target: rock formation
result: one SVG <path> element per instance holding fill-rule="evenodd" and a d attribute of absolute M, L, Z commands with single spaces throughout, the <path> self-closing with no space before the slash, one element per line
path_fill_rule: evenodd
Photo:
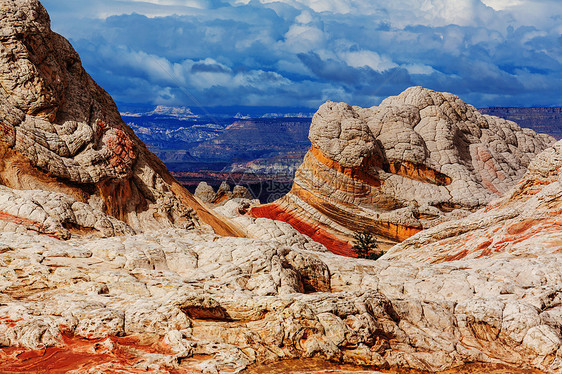
<path fill-rule="evenodd" d="M 352 232 L 370 230 L 381 237 L 401 241 L 422 230 L 448 220 L 463 217 L 502 195 L 522 177 L 531 159 L 555 141 L 552 137 L 521 128 L 515 123 L 499 118 L 480 114 L 476 109 L 450 93 L 440 93 L 419 87 L 412 87 L 397 96 L 385 99 L 378 107 L 366 108 L 352 107 L 344 103 L 328 102 L 321 106 L 313 119 L 309 135 L 312 145 L 296 175 L 291 192 L 274 203 L 256 207 L 251 210 L 253 216 L 284 220 L 337 253 L 349 253 L 349 242 Z"/>
<path fill-rule="evenodd" d="M 214 188 L 204 181 L 199 183 L 195 191 L 194 196 L 206 203 L 217 205 L 221 205 L 232 199 L 244 199 L 253 200 L 253 195 L 246 187 L 239 185 L 235 185 L 231 190 L 231 186 L 227 182 L 223 181 L 215 193 Z"/>
<path fill-rule="evenodd" d="M 463 219 L 444 223 L 422 232 L 393 247 L 384 257 L 388 259 L 410 260 L 436 263 L 461 259 L 470 259 L 486 257 L 503 257 L 507 255 L 530 258 L 538 257 L 562 251 L 562 140 L 536 157 L 529 165 L 529 169 L 521 181 L 506 194 L 486 207 Z"/>
<path fill-rule="evenodd" d="M 562 143 L 555 144 L 532 161 L 526 177 L 503 198 L 456 223 L 447 222 L 413 236 L 377 261 L 350 258 L 344 260 L 284 222 L 238 215 L 235 199 L 222 206 L 232 219 L 220 218 L 182 189 L 128 129 L 115 117 L 112 102 L 75 63 L 70 64 L 60 56 L 75 56 L 64 40 L 49 31 L 47 14 L 35 0 L 0 0 L 1 50 L 0 111 L 3 130 L 0 199 L 0 372 L 135 373 L 236 373 L 249 366 L 285 360 L 319 358 L 327 362 L 436 371 L 454 368 L 466 363 L 499 364 L 554 373 L 562 373 L 562 232 L 559 220 L 561 209 Z M 416 179 L 430 180 L 437 190 L 454 185 L 462 170 L 451 164 L 414 164 L 404 155 L 400 162 L 389 157 L 397 147 L 376 147 L 387 156 L 369 152 L 368 138 L 353 138 L 363 147 L 367 171 L 345 162 L 348 154 L 335 140 L 324 150 L 332 159 L 311 154 L 306 162 L 331 164 L 329 171 L 345 175 L 358 186 L 396 185 L 394 178 L 404 178 L 405 187 L 418 186 L 420 203 L 429 199 Z M 497 160 L 518 162 L 544 146 L 539 136 L 515 129 L 514 159 L 496 149 L 486 161 L 490 189 L 503 190 L 518 173 Z M 451 194 L 467 213 L 488 198 L 481 183 L 487 173 L 463 162 L 462 166 L 473 171 L 464 181 L 476 195 L 469 197 L 451 187 Z M 199 217 L 215 225 L 215 231 L 235 231 L 241 226 L 250 238 L 220 236 L 199 225 Z M 495 180 L 489 176 L 491 167 L 498 167 Z M 373 170 L 386 177 L 374 179 Z M 488 140 L 494 138 L 481 127 Z"/>
<path fill-rule="evenodd" d="M 27 190 L 43 190 L 65 194 L 76 201 L 91 206 L 73 204 L 81 210 L 78 215 L 86 215 L 92 209 L 123 221 L 135 230 L 169 227 L 194 228 L 204 222 L 220 234 L 242 236 L 243 232 L 205 207 L 174 180 L 163 165 L 121 120 L 118 110 L 109 95 L 99 87 L 83 69 L 78 56 L 66 39 L 50 30 L 49 16 L 37 0 L 2 0 L 0 23 L 0 155 L 0 184 L 12 189 Z M 0 220 L 8 220 L 12 223 L 30 219 L 28 211 L 22 209 L 21 214 L 0 216 Z"/>
<path fill-rule="evenodd" d="M 69 372 L 150 371 L 158 373 L 236 372 L 252 364 L 317 357 L 334 362 L 381 367 L 401 367 L 435 371 L 453 368 L 468 362 L 512 365 L 521 369 L 535 368 L 554 373 L 562 371 L 562 288 L 562 256 L 552 250 L 532 259 L 511 254 L 434 264 L 405 261 L 346 259 L 328 252 L 316 251 L 315 245 L 284 222 L 240 217 L 261 239 L 232 238 L 175 229 L 106 238 L 87 238 L 78 236 L 68 241 L 27 233 L 0 233 L 0 368 L 2 372 L 63 368 Z"/>

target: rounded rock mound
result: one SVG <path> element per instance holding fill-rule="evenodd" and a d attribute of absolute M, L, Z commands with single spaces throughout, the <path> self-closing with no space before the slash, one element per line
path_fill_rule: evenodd
<path fill-rule="evenodd" d="M 241 230 L 206 207 L 175 181 L 161 161 L 154 156 L 123 121 L 113 100 L 84 70 L 78 55 L 66 39 L 50 30 L 50 19 L 43 6 L 36 0 L 2 0 L 0 23 L 0 154 L 0 184 L 12 189 L 25 190 L 42 190 L 66 194 L 77 202 L 86 203 L 99 214 L 106 214 L 124 222 L 137 231 L 156 228 L 172 227 L 191 228 L 208 224 L 220 235 L 245 236 Z M 20 216 L 10 217 L 11 223 L 34 221 L 24 209 Z M 57 224 L 76 222 L 65 218 Z M 90 210 L 83 208 L 80 214 L 89 214 Z M 93 226 L 85 229 L 97 229 Z"/>
<path fill-rule="evenodd" d="M 367 108 L 353 107 L 344 103 L 325 102 L 313 117 L 309 135 L 312 145 L 297 173 L 290 193 L 271 204 L 254 207 L 251 212 L 255 216 L 283 220 L 340 254 L 352 254 L 349 242 L 354 232 L 368 230 L 391 243 L 401 241 L 422 230 L 446 221 L 463 217 L 499 197 L 517 183 L 524 174 L 531 159 L 555 141 L 552 137 L 519 127 L 516 123 L 499 118 L 482 114 L 453 94 L 437 92 L 420 87 L 412 87 L 395 97 L 389 97 L 378 106 Z"/>

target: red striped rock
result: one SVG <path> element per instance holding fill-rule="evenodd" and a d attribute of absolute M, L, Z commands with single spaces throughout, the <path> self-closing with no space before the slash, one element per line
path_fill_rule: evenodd
<path fill-rule="evenodd" d="M 328 102 L 321 106 L 313 119 L 309 135 L 312 145 L 297 173 L 290 193 L 272 204 L 256 207 L 251 210 L 252 216 L 284 220 L 341 254 L 350 250 L 349 241 L 353 232 L 368 230 L 383 238 L 396 242 L 401 241 L 422 230 L 452 219 L 463 217 L 502 195 L 522 177 L 531 159 L 554 142 L 554 138 L 521 128 L 513 122 L 479 113 L 476 109 L 450 93 L 441 93 L 418 87 L 412 87 L 395 97 L 389 97 L 377 107 L 367 108 L 352 107 L 344 103 Z"/>
<path fill-rule="evenodd" d="M 99 123 L 96 99 L 105 97 L 81 70 L 72 76 L 67 65 L 56 65 L 61 53 L 39 59 L 47 65 L 26 65 L 25 55 L 40 50 L 42 37 L 56 47 L 58 38 L 47 29 L 43 7 L 29 0 L 0 0 L 1 23 L 1 59 L 12 46 L 27 69 L 37 68 L 44 76 L 26 76 L 24 71 L 2 74 L 2 86 L 11 96 L 0 95 L 1 135 L 0 180 L 9 187 L 0 187 L 0 372 L 133 373 L 218 373 L 239 372 L 249 366 L 316 357 L 346 371 L 340 364 L 381 368 L 404 368 L 437 372 L 472 363 L 488 363 L 469 368 L 467 372 L 488 371 L 491 365 L 511 365 L 523 370 L 537 369 L 552 373 L 562 371 L 562 258 L 559 248 L 560 233 L 555 221 L 560 215 L 560 144 L 547 150 L 531 163 L 528 176 L 501 201 L 457 224 L 419 233 L 404 244 L 428 238 L 424 246 L 410 247 L 421 255 L 412 261 L 348 259 L 329 253 L 284 223 L 241 216 L 232 220 L 245 227 L 252 238 L 223 237 L 199 230 L 185 230 L 180 222 L 198 224 L 195 215 L 179 220 L 181 204 L 195 200 L 176 184 L 126 128 L 105 118 Z M 333 194 L 351 207 L 356 202 L 345 197 L 370 200 L 372 189 L 384 189 L 395 176 L 432 186 L 453 186 L 456 177 L 427 163 L 423 168 L 407 157 L 381 165 L 388 178 L 373 178 L 372 169 L 379 166 L 376 156 L 357 163 L 337 142 L 317 142 L 324 157 L 311 151 L 309 162 L 352 180 Z M 68 114 L 83 115 L 80 105 L 66 106 L 78 88 L 66 78 L 76 78 L 81 85 L 94 90 L 80 93 L 93 100 L 91 117 L 73 130 L 47 131 Z M 233 227 L 204 208 L 192 209 L 223 231 Z M 492 168 L 499 157 L 487 147 L 475 150 L 484 166 Z M 311 196 L 316 205 L 334 216 L 338 211 L 303 188 L 295 200 Z M 480 248 L 471 253 L 467 246 L 454 252 L 443 241 L 472 241 Z M 395 196 L 379 196 L 377 202 L 386 207 L 401 203 Z M 97 141 L 95 147 L 72 136 L 91 132 Z M 106 238 L 83 234 L 61 241 L 75 230 L 101 232 Z M 86 160 L 93 154 L 95 161 L 76 171 L 73 161 Z M 500 177 L 487 179 L 491 188 L 501 192 Z M 18 110 L 36 126 L 20 126 Z M 437 262 L 446 256 L 461 260 L 430 264 L 419 259 Z M 142 206 L 133 198 L 138 191 L 145 201 Z M 10 86 L 16 81 L 29 83 L 20 89 Z M 344 220 L 352 223 L 356 218 L 345 211 Z M 40 33 L 29 33 L 25 27 L 39 27 Z M 31 146 L 26 150 L 17 147 L 20 140 Z M 25 51 L 22 34 L 33 48 Z M 466 238 L 471 228 L 480 237 Z M 358 149 L 369 150 L 368 146 L 358 141 Z M 149 230 L 162 225 L 181 227 Z M 380 224 L 390 232 L 399 228 Z M 308 371 L 304 365 L 291 371 Z M 133 234 L 131 226 L 142 228 Z M 95 175 L 105 175 L 96 183 Z"/>
<path fill-rule="evenodd" d="M 461 220 L 444 223 L 414 236 L 392 248 L 384 257 L 390 259 L 411 260 L 429 262 L 440 262 L 487 257 L 522 256 L 530 258 L 553 253 L 562 253 L 562 142 L 559 141 L 536 157 L 530 164 L 528 171 L 519 183 L 500 199 L 493 202 L 488 206 Z"/>

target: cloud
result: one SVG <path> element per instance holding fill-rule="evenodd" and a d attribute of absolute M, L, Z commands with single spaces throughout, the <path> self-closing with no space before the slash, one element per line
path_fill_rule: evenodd
<path fill-rule="evenodd" d="M 79 53 L 88 72 L 120 102 L 189 105 L 199 102 L 207 106 L 222 105 L 291 105 L 316 107 L 327 99 L 365 106 L 375 105 L 386 96 L 397 94 L 411 84 L 455 93 L 476 106 L 510 105 L 515 106 L 546 105 L 562 105 L 562 6 L 558 0 L 457 0 L 396 0 L 391 2 L 379 0 L 121 0 L 91 0 L 87 2 L 69 2 L 65 0 L 43 0 L 51 15 L 53 29 L 69 38 Z"/>
<path fill-rule="evenodd" d="M 356 68 L 367 67 L 375 71 L 380 72 L 388 70 L 399 66 L 386 56 L 381 56 L 377 53 L 373 51 L 362 50 L 360 51 L 347 51 L 340 54 L 342 60 L 346 62 L 348 66 Z"/>

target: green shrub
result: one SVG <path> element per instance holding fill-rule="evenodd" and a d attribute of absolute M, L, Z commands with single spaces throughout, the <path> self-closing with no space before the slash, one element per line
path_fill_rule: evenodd
<path fill-rule="evenodd" d="M 357 232 L 353 234 L 354 240 L 354 244 L 352 248 L 359 258 L 364 258 L 368 259 L 375 260 L 382 256 L 382 252 L 379 248 L 377 239 L 368 231 L 366 230 L 362 232 Z"/>

